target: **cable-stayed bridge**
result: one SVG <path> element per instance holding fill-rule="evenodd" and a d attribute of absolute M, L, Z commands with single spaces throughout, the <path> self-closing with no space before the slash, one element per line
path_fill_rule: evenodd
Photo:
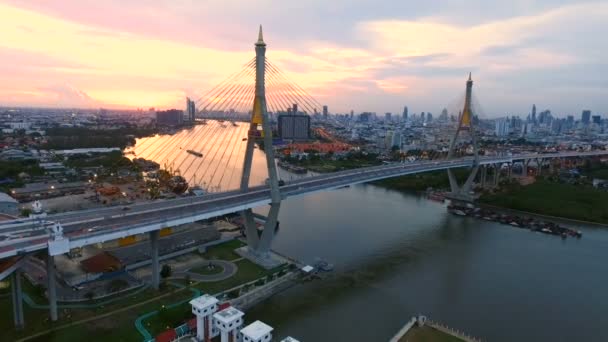
<path fill-rule="evenodd" d="M 608 151 L 576 152 L 564 152 L 552 154 L 526 154 L 510 156 L 483 156 L 478 151 L 472 95 L 473 82 L 470 76 L 466 84 L 465 102 L 459 114 L 455 133 L 451 140 L 448 154 L 438 159 L 404 163 L 396 163 L 319 175 L 280 183 L 273 148 L 273 135 L 268 112 L 278 113 L 299 103 L 305 114 L 315 113 L 322 106 L 301 88 L 288 81 L 287 77 L 265 57 L 266 46 L 261 29 L 255 46 L 256 57 L 246 64 L 241 71 L 231 76 L 197 101 L 199 119 L 218 119 L 206 123 L 202 129 L 188 131 L 162 140 L 150 139 L 142 143 L 134 153 L 139 157 L 170 162 L 174 170 L 188 177 L 190 182 L 204 179 L 211 184 L 229 182 L 231 190 L 202 196 L 155 201 L 133 205 L 127 212 L 121 206 L 78 211 L 0 222 L 0 258 L 17 257 L 41 250 L 48 250 L 47 266 L 49 303 L 52 321 L 57 319 L 54 256 L 65 253 L 74 248 L 143 233 L 150 234 L 153 286 L 159 286 L 159 262 L 158 249 L 159 229 L 237 212 L 242 216 L 246 232 L 249 258 L 262 264 L 268 261 L 280 207 L 282 200 L 356 184 L 405 175 L 448 169 L 452 199 L 456 201 L 470 201 L 472 184 L 480 168 L 487 166 L 497 168 L 501 165 L 522 162 L 526 167 L 529 160 L 541 161 L 554 158 L 575 158 L 608 155 Z M 254 167 L 254 151 L 256 145 L 264 147 L 263 162 L 255 166 L 264 170 L 264 185 L 252 184 L 252 171 Z M 252 208 L 270 206 L 261 235 L 259 235 Z M 459 185 L 451 171 L 456 168 L 469 168 L 471 173 L 463 185 Z M 177 138 L 187 142 L 180 150 L 192 148 L 203 153 L 197 157 L 183 151 L 176 154 Z M 468 136 L 467 146 L 472 147 L 472 155 L 462 155 L 457 152 L 463 148 L 462 136 Z M 248 113 L 248 122 L 235 124 L 237 113 Z M 226 127 L 239 127 L 226 133 Z"/>

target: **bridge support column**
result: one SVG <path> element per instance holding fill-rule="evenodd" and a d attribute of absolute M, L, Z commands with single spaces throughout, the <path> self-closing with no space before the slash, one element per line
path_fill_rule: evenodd
<path fill-rule="evenodd" d="M 475 121 L 472 109 L 472 90 L 473 82 L 470 74 L 466 84 L 466 90 L 465 101 L 463 109 L 459 116 L 458 125 L 455 133 L 451 141 L 447 159 L 453 158 L 457 148 L 457 141 L 460 133 L 467 131 L 471 140 L 471 144 L 473 148 L 474 159 L 471 172 L 462 187 L 459 187 L 456 177 L 451 169 L 447 169 L 451 191 L 450 198 L 460 202 L 472 202 L 474 198 L 471 193 L 473 182 L 476 177 L 480 167 L 477 141 L 474 126 Z M 482 175 L 482 179 L 486 178 Z"/>
<path fill-rule="evenodd" d="M 484 188 L 485 188 L 486 184 L 487 174 L 487 166 L 485 165 L 482 166 L 481 179 L 481 187 Z"/>
<path fill-rule="evenodd" d="M 496 163 L 495 165 L 494 163 L 494 187 L 498 187 L 500 179 L 501 168 L 501 164 L 500 163 Z"/>
<path fill-rule="evenodd" d="M 267 184 L 269 188 L 271 197 L 270 210 L 264 224 L 264 228 L 260 238 L 251 209 L 241 212 L 246 230 L 248 246 L 245 248 L 237 249 L 236 252 L 267 268 L 276 266 L 277 262 L 270 251 L 271 244 L 277 227 L 278 214 L 281 200 L 279 181 L 275 162 L 273 145 L 272 130 L 268 115 L 265 93 L 265 73 L 266 63 L 265 58 L 266 44 L 263 40 L 262 27 L 259 29 L 258 40 L 255 44 L 256 57 L 255 94 L 252 114 L 243 170 L 240 187 L 242 192 L 246 192 L 249 187 L 249 176 L 252 165 L 254 141 L 263 141 L 268 175 Z"/>
<path fill-rule="evenodd" d="M 55 265 L 54 256 L 48 255 L 47 260 L 47 278 L 48 284 L 47 288 L 49 305 L 50 315 L 51 321 L 57 321 L 58 317 L 57 303 L 56 286 L 56 272 Z"/>
<path fill-rule="evenodd" d="M 264 225 L 264 229 L 258 246 L 258 253 L 264 255 L 268 254 L 270 252 L 271 244 L 274 238 L 277 227 L 278 215 L 280 206 L 280 202 L 276 203 L 272 203 L 268 214 L 267 219 Z"/>
<path fill-rule="evenodd" d="M 159 235 L 159 231 L 151 231 L 149 237 L 150 241 L 151 253 L 152 279 L 151 283 L 153 288 L 157 290 L 159 289 L 160 279 L 159 251 L 159 241 L 158 243 Z"/>
<path fill-rule="evenodd" d="M 522 175 L 523 177 L 527 177 L 528 173 L 528 166 L 530 162 L 530 159 L 524 159 L 522 163 Z"/>
<path fill-rule="evenodd" d="M 23 305 L 22 291 L 21 284 L 21 270 L 17 269 L 11 276 L 11 287 L 13 310 L 13 314 L 15 329 L 19 330 L 23 329 L 25 324 L 24 320 Z"/>
<path fill-rule="evenodd" d="M 256 223 L 255 222 L 253 213 L 252 209 L 248 209 L 241 212 L 241 215 L 245 229 L 245 232 L 247 240 L 248 249 L 253 252 L 253 251 L 257 250 L 259 243 L 259 235 Z"/>

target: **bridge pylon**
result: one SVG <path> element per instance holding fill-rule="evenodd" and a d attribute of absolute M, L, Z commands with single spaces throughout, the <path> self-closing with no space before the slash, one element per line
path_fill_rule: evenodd
<path fill-rule="evenodd" d="M 471 139 L 474 157 L 473 167 L 463 186 L 459 185 L 452 169 L 447 169 L 451 189 L 450 198 L 460 202 L 471 202 L 475 199 L 471 192 L 474 180 L 479 170 L 479 158 L 477 140 L 474 124 L 473 113 L 471 106 L 472 102 L 472 92 L 473 82 L 470 73 L 466 85 L 466 93 L 464 107 L 459 116 L 457 129 L 451 141 L 447 159 L 453 159 L 457 145 L 457 141 L 460 133 L 468 132 Z"/>
<path fill-rule="evenodd" d="M 239 189 L 243 192 L 248 191 L 253 158 L 254 147 L 256 143 L 262 142 L 264 147 L 268 174 L 267 184 L 270 188 L 271 198 L 270 210 L 264 224 L 261 236 L 259 235 L 252 210 L 248 209 L 241 212 L 246 231 L 248 245 L 247 250 L 247 255 L 262 263 L 270 257 L 270 248 L 275 232 L 281 200 L 278 176 L 272 144 L 272 128 L 268 117 L 265 87 L 265 75 L 266 61 L 265 57 L 266 45 L 263 39 L 262 27 L 260 25 L 258 39 L 255 44 L 256 59 L 255 64 L 255 94 L 244 161 L 243 172 Z"/>

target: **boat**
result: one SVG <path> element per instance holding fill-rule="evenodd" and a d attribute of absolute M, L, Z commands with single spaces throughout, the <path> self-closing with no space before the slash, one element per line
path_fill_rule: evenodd
<path fill-rule="evenodd" d="M 324 260 L 317 258 L 316 263 L 315 261 L 314 267 L 320 271 L 326 272 L 330 272 L 333 271 L 334 267 L 334 265 L 330 263 L 329 263 Z"/>
<path fill-rule="evenodd" d="M 186 152 L 187 152 L 198 157 L 202 157 L 203 155 L 202 153 L 191 150 L 186 150 Z"/>

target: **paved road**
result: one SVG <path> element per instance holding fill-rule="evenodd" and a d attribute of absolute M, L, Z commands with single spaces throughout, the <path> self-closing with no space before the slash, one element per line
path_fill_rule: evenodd
<path fill-rule="evenodd" d="M 46 221 L 60 222 L 72 248 L 114 239 L 126 236 L 160 229 L 164 227 L 196 221 L 270 203 L 270 191 L 268 186 L 257 186 L 251 188 L 246 192 L 233 191 L 197 197 L 191 197 L 168 200 L 162 200 L 130 206 L 127 211 L 122 206 L 57 214 L 46 217 Z M 452 168 L 469 167 L 473 166 L 473 157 L 436 161 L 424 161 L 409 163 L 396 163 L 337 172 L 309 177 L 287 182 L 281 189 L 281 196 L 285 198 L 299 196 L 349 185 L 405 175 Z M 27 219 L 0 222 L 0 236 L 5 236 L 6 241 L 0 241 L 0 259 L 18 254 L 47 248 L 48 234 L 36 220 Z M 576 157 L 607 155 L 608 151 L 596 151 L 592 152 L 568 152 L 556 154 L 527 154 L 515 156 L 497 156 L 481 157 L 479 161 L 481 165 L 509 162 L 526 159 Z"/>

